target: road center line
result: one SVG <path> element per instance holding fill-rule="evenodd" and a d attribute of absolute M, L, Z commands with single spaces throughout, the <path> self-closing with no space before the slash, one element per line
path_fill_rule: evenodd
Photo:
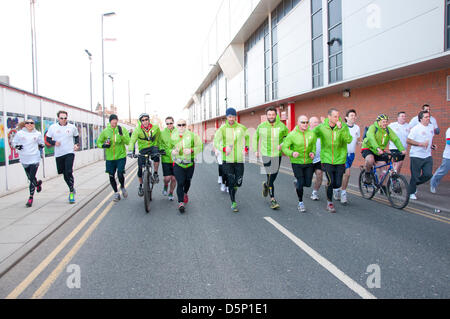
<path fill-rule="evenodd" d="M 285 228 L 270 217 L 264 217 L 264 219 L 270 223 L 299 247 L 323 267 L 331 273 L 353 291 L 364 299 L 378 299 L 364 288 L 344 273 L 334 265 L 297 237 L 290 232 Z"/>
<path fill-rule="evenodd" d="M 98 204 L 92 212 L 82 220 L 82 221 L 49 255 L 27 276 L 5 299 L 16 299 L 23 292 L 56 257 L 67 245 L 81 230 L 98 211 L 104 204 L 114 194 L 111 191 L 100 204 Z M 129 175 L 133 175 L 137 169 L 136 167 Z M 132 178 L 126 186 L 133 180 Z"/>

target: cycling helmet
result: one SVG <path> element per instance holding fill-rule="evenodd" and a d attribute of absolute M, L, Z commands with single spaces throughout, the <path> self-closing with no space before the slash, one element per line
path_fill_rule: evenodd
<path fill-rule="evenodd" d="M 377 118 L 376 120 L 377 122 L 383 120 L 389 120 L 389 119 L 388 115 L 384 114 L 380 114 Z"/>
<path fill-rule="evenodd" d="M 145 113 L 143 113 L 139 115 L 139 121 L 141 121 L 143 117 L 147 117 L 150 118 L 149 114 Z"/>

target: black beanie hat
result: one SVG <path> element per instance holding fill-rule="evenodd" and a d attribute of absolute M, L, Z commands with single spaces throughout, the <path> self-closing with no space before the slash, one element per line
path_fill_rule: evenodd
<path fill-rule="evenodd" d="M 113 120 L 118 120 L 118 116 L 114 114 L 111 114 L 109 118 L 109 122 L 111 122 Z"/>

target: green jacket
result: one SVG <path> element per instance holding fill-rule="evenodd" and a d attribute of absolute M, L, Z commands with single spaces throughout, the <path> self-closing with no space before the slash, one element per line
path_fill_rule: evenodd
<path fill-rule="evenodd" d="M 174 163 L 183 168 L 187 168 L 193 166 L 196 155 L 202 152 L 203 148 L 203 144 L 200 137 L 196 134 L 190 131 L 186 130 L 183 135 L 178 134 L 172 134 L 172 140 L 171 144 L 173 145 L 172 150 L 178 150 L 178 152 L 173 159 Z M 190 149 L 192 153 L 188 154 L 184 154 L 184 149 Z"/>
<path fill-rule="evenodd" d="M 261 142 L 261 155 L 269 157 L 277 157 L 282 156 L 281 150 L 278 150 L 279 144 L 280 146 L 287 135 L 288 135 L 289 131 L 285 124 L 280 120 L 278 114 L 276 120 L 274 124 L 272 124 L 267 121 L 263 122 L 258 126 L 254 135 L 253 136 L 253 151 L 258 151 L 259 142 Z"/>
<path fill-rule="evenodd" d="M 175 127 L 171 132 L 167 127 L 165 129 L 161 131 L 161 133 L 159 147 L 160 150 L 165 150 L 166 154 L 161 157 L 162 163 L 173 163 L 173 158 L 172 160 L 171 152 L 173 148 L 173 144 L 172 137 L 179 133 Z"/>
<path fill-rule="evenodd" d="M 154 146 L 159 147 L 160 139 L 160 134 L 161 134 L 159 126 L 155 124 L 151 124 L 152 126 L 148 133 L 143 130 L 140 123 L 142 122 L 138 121 L 138 125 L 134 130 L 131 137 L 129 145 L 129 151 L 134 151 L 136 140 L 137 142 L 139 151 Z M 149 140 L 150 135 L 155 137 L 154 141 Z"/>
<path fill-rule="evenodd" d="M 329 124 L 329 119 L 327 118 L 324 122 L 314 128 L 313 131 L 316 135 L 317 138 L 320 138 L 321 144 L 321 150 L 320 155 L 321 163 L 331 164 L 335 165 L 342 164 L 346 164 L 347 150 L 347 144 L 351 143 L 353 138 L 350 133 L 349 129 L 346 123 L 340 119 L 339 119 L 343 126 L 339 129 L 336 125 L 332 130 Z"/>
<path fill-rule="evenodd" d="M 214 146 L 217 150 L 222 151 L 222 159 L 227 162 L 232 163 L 240 163 L 244 162 L 244 152 L 245 148 L 249 149 L 249 136 L 247 128 L 243 125 L 236 122 L 232 125 L 229 124 L 228 119 L 217 131 L 214 138 Z M 229 155 L 226 155 L 224 148 L 228 146 L 231 147 L 231 151 Z"/>
<path fill-rule="evenodd" d="M 121 159 L 126 157 L 126 148 L 125 146 L 129 144 L 130 140 L 128 130 L 124 127 L 122 127 L 122 135 L 119 134 L 118 126 L 113 129 L 109 122 L 106 128 L 102 131 L 97 141 L 97 146 L 102 149 L 102 145 L 106 142 L 109 137 L 110 139 L 110 148 L 105 148 L 106 160 L 111 161 L 109 160 L 114 160 Z"/>
<path fill-rule="evenodd" d="M 370 149 L 374 154 L 378 154 L 377 147 L 384 151 L 389 142 L 392 141 L 400 152 L 405 150 L 400 140 L 394 131 L 395 130 L 389 129 L 389 135 L 387 130 L 380 127 L 376 121 L 370 126 L 366 133 L 366 137 L 363 142 L 361 149 Z"/>
<path fill-rule="evenodd" d="M 314 160 L 310 158 L 309 153 L 316 153 L 316 144 L 317 138 L 313 131 L 308 128 L 305 132 L 301 131 L 297 125 L 294 130 L 290 132 L 284 141 L 282 148 L 283 153 L 290 157 L 291 163 L 296 164 L 309 164 Z M 294 152 L 298 152 L 299 156 L 296 158 L 292 157 Z"/>

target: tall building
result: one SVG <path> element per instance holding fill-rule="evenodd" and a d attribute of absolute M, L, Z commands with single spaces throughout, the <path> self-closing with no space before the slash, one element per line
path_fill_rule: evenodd
<path fill-rule="evenodd" d="M 224 122 L 226 106 L 238 109 L 238 121 L 253 129 L 264 120 L 264 108 L 274 105 L 279 109 L 281 118 L 291 130 L 295 127 L 297 118 L 300 114 L 326 116 L 328 108 L 337 107 L 342 113 L 351 108 L 357 109 L 361 129 L 373 123 L 378 113 L 387 113 L 394 122 L 399 111 L 406 111 L 409 120 L 418 114 L 423 104 L 428 102 L 442 132 L 449 128 L 450 87 L 450 0 L 281 0 L 224 0 L 202 50 L 202 80 L 185 107 L 195 131 L 206 141 L 210 141 L 216 128 Z M 437 159 L 442 158 L 445 139 L 442 133 L 434 139 L 439 151 L 434 154 Z M 434 165 L 439 165 L 441 160 L 436 160 Z"/>

